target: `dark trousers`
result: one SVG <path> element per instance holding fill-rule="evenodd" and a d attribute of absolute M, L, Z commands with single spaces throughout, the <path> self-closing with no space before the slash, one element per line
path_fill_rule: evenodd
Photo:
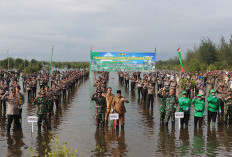
<path fill-rule="evenodd" d="M 135 82 L 131 82 L 131 89 L 132 91 L 135 87 Z"/>
<path fill-rule="evenodd" d="M 4 112 L 6 109 L 6 101 L 2 100 L 0 100 L 0 105 L 4 106 L 3 107 Z"/>
<path fill-rule="evenodd" d="M 214 112 L 208 111 L 208 123 L 212 122 L 210 121 L 213 120 L 211 121 L 216 122 L 217 112 Z"/>
<path fill-rule="evenodd" d="M 142 95 L 142 87 L 138 87 L 138 96 L 139 98 L 141 93 Z"/>
<path fill-rule="evenodd" d="M 142 88 L 144 89 L 142 90 L 143 94 L 143 98 L 145 102 L 147 94 L 147 89 Z"/>
<path fill-rule="evenodd" d="M 199 129 L 202 125 L 203 119 L 203 117 L 195 117 L 194 115 L 194 125 L 196 128 L 199 121 Z"/>
<path fill-rule="evenodd" d="M 148 105 L 152 104 L 150 105 L 153 106 L 154 98 L 153 94 L 148 94 Z"/>
<path fill-rule="evenodd" d="M 28 100 L 31 98 L 32 90 L 28 90 L 27 93 L 28 91 Z"/>
<path fill-rule="evenodd" d="M 127 80 L 125 81 L 126 87 L 129 87 L 129 80 Z"/>
<path fill-rule="evenodd" d="M 181 124 L 182 128 L 185 123 L 186 128 L 188 126 L 189 116 L 189 114 L 188 113 L 184 113 L 184 118 L 181 118 Z"/>
<path fill-rule="evenodd" d="M 36 97 L 36 87 L 33 87 L 32 89 L 33 97 Z"/>
<path fill-rule="evenodd" d="M 55 105 L 56 105 L 56 109 L 60 108 L 59 107 L 59 99 L 54 99 Z"/>
<path fill-rule="evenodd" d="M 221 115 L 223 118 L 224 112 L 224 103 L 222 99 L 219 99 L 220 105 L 222 110 L 221 111 Z"/>
<path fill-rule="evenodd" d="M 10 131 L 11 125 L 14 119 L 15 127 L 16 125 L 16 130 L 20 130 L 21 126 L 20 121 L 19 122 L 20 116 L 18 115 L 7 115 L 7 120 L 8 118 L 7 125 L 7 131 Z"/>
<path fill-rule="evenodd" d="M 66 98 L 66 89 L 63 89 L 63 98 Z"/>

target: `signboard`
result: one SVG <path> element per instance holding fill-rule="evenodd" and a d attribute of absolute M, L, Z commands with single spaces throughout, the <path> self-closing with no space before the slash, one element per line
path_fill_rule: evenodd
<path fill-rule="evenodd" d="M 115 113 L 116 114 L 109 114 L 110 120 L 115 120 L 119 119 L 119 114 Z"/>
<path fill-rule="evenodd" d="M 184 118 L 184 112 L 175 112 L 175 118 Z"/>
<path fill-rule="evenodd" d="M 30 123 L 37 122 L 38 121 L 38 117 L 34 116 L 28 116 L 28 122 Z"/>
<path fill-rule="evenodd" d="M 137 72 L 154 72 L 155 70 L 155 54 L 154 52 L 148 53 L 150 52 L 90 52 L 91 66 L 91 70 L 94 71 L 109 71 L 116 72 L 120 71 Z"/>

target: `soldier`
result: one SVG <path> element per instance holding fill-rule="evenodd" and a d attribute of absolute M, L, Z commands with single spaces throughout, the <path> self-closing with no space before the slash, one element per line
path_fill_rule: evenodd
<path fill-rule="evenodd" d="M 8 95 L 8 92 L 5 93 L 2 98 L 3 99 L 7 102 L 7 120 L 8 118 L 7 127 L 7 132 L 10 132 L 11 125 L 13 121 L 13 119 L 16 127 L 16 130 L 20 130 L 21 127 L 19 119 L 20 119 L 20 113 L 19 109 L 20 107 L 21 101 L 16 95 L 16 91 L 17 90 L 13 89 L 12 88 L 10 96 L 6 96 Z"/>
<path fill-rule="evenodd" d="M 33 76 L 32 81 L 32 93 L 33 97 L 37 97 L 36 96 L 37 82 L 36 76 Z"/>
<path fill-rule="evenodd" d="M 191 102 L 189 98 L 187 96 L 187 92 L 184 91 L 182 94 L 182 96 L 179 100 L 179 104 L 180 108 L 179 107 L 179 112 L 184 112 L 184 118 L 181 118 L 181 126 L 182 128 L 185 123 L 185 127 L 188 127 L 188 123 L 190 114 Z"/>
<path fill-rule="evenodd" d="M 47 98 L 48 98 L 50 103 L 49 112 L 49 120 L 51 123 L 51 118 L 53 111 L 53 94 L 52 90 L 50 90 L 49 86 L 46 85 L 45 88 L 45 94 Z"/>
<path fill-rule="evenodd" d="M 119 90 L 117 91 L 117 95 L 114 99 L 112 103 L 113 111 L 114 112 L 119 114 L 119 118 L 121 122 L 121 129 L 124 130 L 125 118 L 126 109 L 124 103 L 124 102 L 129 103 L 129 102 L 126 98 L 121 95 L 121 90 Z M 120 129 L 119 128 L 119 120 L 116 120 L 116 130 Z"/>
<path fill-rule="evenodd" d="M 229 124 L 231 124 L 232 122 L 232 96 L 231 98 L 232 94 L 232 92 L 230 89 L 227 93 L 227 94 L 224 100 L 225 101 L 224 112 L 224 121 L 226 125 L 228 121 L 229 118 Z"/>
<path fill-rule="evenodd" d="M 147 94 L 147 90 L 148 84 L 146 78 L 143 83 L 142 95 L 144 100 L 145 102 L 146 100 Z"/>
<path fill-rule="evenodd" d="M 220 115 L 221 111 L 221 108 L 219 100 L 215 95 L 215 93 L 216 91 L 212 89 L 210 91 L 210 95 L 207 100 L 208 104 L 209 102 L 208 111 L 208 126 L 209 126 L 212 119 L 213 123 L 213 127 L 215 127 L 215 125 L 217 114 L 218 110 Z"/>
<path fill-rule="evenodd" d="M 40 92 L 40 97 L 36 97 L 34 100 L 33 105 L 36 105 L 37 107 L 38 123 L 38 130 L 40 133 L 42 124 L 43 122 L 43 127 L 47 128 L 45 129 L 50 129 L 49 116 L 50 104 L 49 99 L 45 96 L 45 92 L 46 91 L 42 90 Z"/>
<path fill-rule="evenodd" d="M 15 90 L 16 88 L 16 95 L 21 101 L 20 100 L 21 104 L 20 102 L 19 106 L 20 120 L 22 120 L 22 108 L 25 101 L 24 95 L 20 92 L 21 87 L 19 86 L 20 85 L 16 86 Z"/>
<path fill-rule="evenodd" d="M 56 107 L 57 110 L 59 107 L 59 90 L 57 88 L 55 83 L 53 83 L 52 87 L 51 91 L 52 89 L 53 95 L 53 102 L 55 103 Z M 53 106 L 53 105 L 52 104 L 52 106 Z"/>
<path fill-rule="evenodd" d="M 195 128 L 197 128 L 197 124 L 199 121 L 199 128 L 201 128 L 203 120 L 203 118 L 205 114 L 205 103 L 202 99 L 202 97 L 199 93 L 197 96 L 198 97 L 195 97 L 192 101 L 195 108 L 194 113 L 194 124 Z"/>
<path fill-rule="evenodd" d="M 27 89 L 26 87 L 28 94 L 28 100 L 31 98 L 32 94 L 32 82 L 31 78 L 28 78 L 27 83 Z"/>
<path fill-rule="evenodd" d="M 102 96 L 102 91 L 98 90 L 97 93 L 94 93 L 91 98 L 93 100 L 96 102 L 96 115 L 95 113 L 96 119 L 96 124 L 98 128 L 100 124 L 103 128 L 104 126 L 105 117 L 106 105 L 107 107 L 106 102 L 106 98 Z"/>
<path fill-rule="evenodd" d="M 185 87 L 187 93 L 187 97 L 190 98 L 191 94 L 191 86 L 192 86 L 188 78 L 187 81 L 185 84 L 186 89 Z"/>
<path fill-rule="evenodd" d="M 8 90 L 7 86 L 4 84 L 4 80 L 2 78 L 0 86 L 0 105 L 4 105 L 3 106 L 4 111 L 6 111 L 6 101 L 3 99 L 1 99 L 2 97 Z"/>
<path fill-rule="evenodd" d="M 136 82 L 138 90 L 138 98 L 140 98 L 140 94 L 142 94 L 142 85 L 143 83 L 140 77 Z"/>
<path fill-rule="evenodd" d="M 172 89 L 170 89 L 170 93 L 166 98 L 166 105 L 165 112 L 166 110 L 165 117 L 165 124 L 168 125 L 168 122 L 171 117 L 172 122 L 172 126 L 176 125 L 175 124 L 175 115 L 176 107 L 178 103 L 176 96 L 174 94 L 174 90 Z"/>
<path fill-rule="evenodd" d="M 105 123 L 108 124 L 108 118 L 111 111 L 112 106 L 112 102 L 115 96 L 115 95 L 110 92 L 112 92 L 112 88 L 110 87 L 107 88 L 107 93 L 103 95 L 106 99 L 107 107 L 106 113 L 105 116 Z"/>
<path fill-rule="evenodd" d="M 148 107 L 149 107 L 151 103 L 151 107 L 153 107 L 154 97 L 154 92 L 155 90 L 153 85 L 152 82 L 150 82 L 148 88 L 147 86 L 148 92 Z"/>
<path fill-rule="evenodd" d="M 163 89 L 162 87 L 157 93 L 157 95 L 160 99 L 161 103 L 160 104 L 160 123 L 163 124 L 164 123 L 165 115 L 166 102 L 166 98 L 168 94 L 168 89 L 164 90 Z"/>

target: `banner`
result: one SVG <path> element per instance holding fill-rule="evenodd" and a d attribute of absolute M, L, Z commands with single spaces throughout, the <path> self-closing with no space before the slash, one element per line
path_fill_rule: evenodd
<path fill-rule="evenodd" d="M 154 72 L 155 70 L 155 54 L 153 51 L 152 53 L 146 52 L 98 52 L 90 52 L 91 64 L 91 70 L 94 71 L 110 71 L 115 72 L 119 71 L 138 72 Z"/>

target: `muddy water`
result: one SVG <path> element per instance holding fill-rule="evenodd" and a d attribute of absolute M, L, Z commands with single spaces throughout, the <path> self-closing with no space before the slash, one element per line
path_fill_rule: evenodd
<path fill-rule="evenodd" d="M 232 126 L 216 125 L 216 129 L 208 128 L 205 123 L 201 130 L 194 130 L 193 123 L 193 108 L 191 111 L 192 113 L 189 126 L 187 129 L 178 130 L 178 122 L 175 127 L 176 128 L 160 126 L 159 115 L 159 100 L 155 97 L 154 107 L 148 108 L 145 102 L 138 99 L 136 91 L 132 91 L 119 84 L 117 74 L 110 74 L 110 82 L 107 84 L 113 88 L 113 92 L 115 95 L 117 89 L 121 89 L 124 96 L 131 102 L 125 105 L 127 109 L 126 118 L 125 131 L 114 132 L 109 123 L 109 127 L 101 128 L 97 129 L 94 123 L 95 103 L 90 101 L 90 97 L 94 89 L 92 87 L 91 83 L 87 80 L 80 82 L 77 89 L 68 99 L 62 102 L 62 109 L 58 110 L 54 109 L 54 115 L 52 121 L 52 134 L 59 135 L 59 137 L 63 142 L 67 142 L 70 147 L 78 150 L 80 156 L 130 156 L 134 157 L 147 156 L 188 156 L 192 155 L 197 156 L 230 156 L 232 149 L 232 138 L 231 134 L 232 130 Z M 36 115 L 36 108 L 30 104 L 32 102 L 26 102 L 23 109 L 22 132 L 15 132 L 11 131 L 11 135 L 6 133 L 6 118 L 2 112 L 0 119 L 0 156 L 26 156 L 25 154 L 31 146 L 35 149 L 37 154 L 41 156 L 45 148 L 42 144 L 44 141 L 48 143 L 48 133 L 43 131 L 40 133 L 37 132 L 37 125 L 36 125 L 32 134 L 31 133 L 31 124 L 27 124 L 27 115 Z"/>

